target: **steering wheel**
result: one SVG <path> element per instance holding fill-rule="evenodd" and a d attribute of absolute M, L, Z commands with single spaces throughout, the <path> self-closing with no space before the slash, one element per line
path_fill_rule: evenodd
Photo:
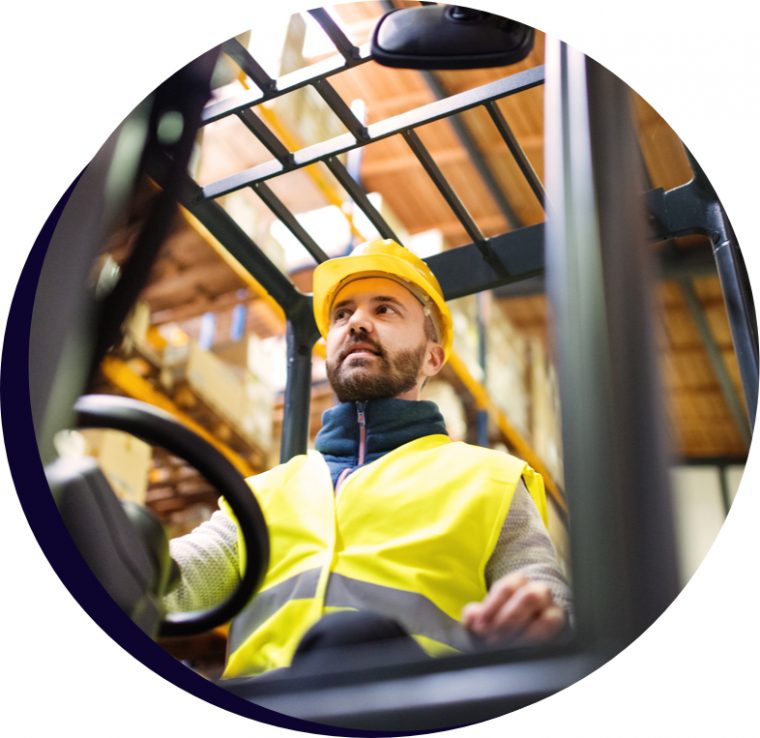
<path fill-rule="evenodd" d="M 78 427 L 111 429 L 129 433 L 152 445 L 159 446 L 192 464 L 225 499 L 234 513 L 247 553 L 247 563 L 239 584 L 227 599 L 212 607 L 194 612 L 169 613 L 160 624 L 159 631 L 160 636 L 176 636 L 193 635 L 213 628 L 227 622 L 245 606 L 261 584 L 269 563 L 269 538 L 266 523 L 255 497 L 237 469 L 216 449 L 168 413 L 148 404 L 124 397 L 105 395 L 84 395 L 74 405 Z"/>

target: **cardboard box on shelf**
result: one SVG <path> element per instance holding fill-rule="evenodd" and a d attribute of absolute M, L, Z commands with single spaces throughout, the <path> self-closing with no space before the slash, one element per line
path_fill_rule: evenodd
<path fill-rule="evenodd" d="M 484 322 L 487 334 L 487 353 L 500 363 L 508 363 L 516 367 L 519 372 L 526 372 L 529 356 L 529 346 L 526 338 L 512 323 L 496 301 L 490 299 L 486 304 Z"/>
<path fill-rule="evenodd" d="M 225 361 L 213 352 L 204 349 L 195 343 L 191 343 L 186 375 L 188 383 L 201 399 L 231 425 L 244 438 L 265 452 L 271 446 L 272 424 L 272 410 L 274 403 L 274 392 L 267 383 L 244 368 Z"/>
<path fill-rule="evenodd" d="M 113 430 L 96 430 L 88 429 L 79 432 L 85 441 L 84 453 L 94 458 L 111 485 L 117 497 L 143 505 L 145 502 L 152 456 L 152 449 L 150 445 L 129 434 Z"/>
<path fill-rule="evenodd" d="M 241 371 L 237 370 L 212 353 L 200 347 L 197 343 L 193 342 L 190 346 L 186 371 L 186 380 L 202 400 L 226 419 L 231 420 L 240 410 L 244 403 L 244 392 Z"/>
<path fill-rule="evenodd" d="M 133 350 L 151 366 L 159 369 L 161 384 L 169 390 L 175 381 L 184 373 L 184 365 L 187 360 L 190 339 L 186 332 L 178 325 L 171 323 L 155 326 L 150 325 L 150 309 L 146 302 L 138 302 L 126 322 L 124 345 L 129 355 Z"/>
<path fill-rule="evenodd" d="M 454 441 L 465 441 L 467 434 L 467 419 L 465 409 L 461 398 L 456 392 L 452 385 L 447 382 L 435 379 L 429 382 L 424 389 L 422 395 L 423 399 L 435 402 L 443 416 L 445 425 L 449 435 Z"/>
<path fill-rule="evenodd" d="M 529 345 L 527 340 L 510 322 L 508 318 L 497 302 L 485 295 L 483 299 L 483 320 L 486 332 L 486 359 L 485 386 L 493 403 L 504 413 L 510 423 L 523 434 L 529 433 L 530 405 L 530 392 L 527 368 Z"/>
<path fill-rule="evenodd" d="M 533 339 L 531 343 L 531 437 L 535 450 L 541 457 L 554 478 L 559 482 L 563 477 L 561 430 L 558 383 L 555 369 L 548 357 L 540 339 Z"/>
<path fill-rule="evenodd" d="M 453 326 L 453 348 L 467 368 L 474 379 L 479 382 L 483 382 L 483 372 L 480 361 L 480 342 L 477 319 L 477 305 L 475 295 L 450 300 L 449 305 Z"/>
<path fill-rule="evenodd" d="M 149 305 L 144 302 L 137 302 L 124 324 L 124 338 L 123 345 L 128 354 L 134 351 L 143 356 L 154 366 L 160 366 L 162 354 L 165 346 L 165 341 L 150 324 L 151 313 Z"/>
<path fill-rule="evenodd" d="M 124 336 L 138 345 L 143 344 L 147 341 L 147 336 L 150 325 L 150 309 L 147 303 L 140 301 L 135 304 L 124 325 Z"/>
<path fill-rule="evenodd" d="M 273 441 L 273 415 L 275 400 L 275 393 L 269 386 L 254 375 L 248 373 L 244 380 L 245 404 L 245 409 L 240 419 L 241 423 L 241 429 L 246 438 L 250 439 L 256 446 L 266 453 L 270 452 Z"/>
<path fill-rule="evenodd" d="M 239 340 L 235 341 L 225 341 L 216 343 L 209 348 L 213 354 L 235 369 L 247 372 L 271 387 L 276 384 L 275 377 L 278 365 L 277 352 L 281 350 L 284 352 L 284 344 L 268 338 L 263 339 L 253 334 L 248 334 Z"/>
<path fill-rule="evenodd" d="M 235 341 L 226 341 L 215 343 L 209 349 L 212 353 L 234 369 L 244 370 L 248 369 L 249 353 L 251 341 L 256 338 L 247 336 L 242 339 Z"/>
<path fill-rule="evenodd" d="M 485 386 L 493 404 L 503 412 L 509 423 L 524 435 L 529 431 L 529 420 L 530 394 L 526 385 L 524 375 L 517 366 L 507 362 L 501 363 L 494 360 L 488 362 L 488 372 Z"/>
<path fill-rule="evenodd" d="M 178 326 L 173 323 L 150 329 L 162 340 L 163 346 L 159 360 L 159 382 L 165 390 L 171 391 L 177 382 L 181 381 L 184 377 L 191 343 L 189 336 Z"/>
<path fill-rule="evenodd" d="M 163 343 L 163 348 L 161 358 L 161 363 L 163 368 L 175 367 L 183 364 L 187 360 L 190 342 L 189 336 L 182 328 L 173 323 L 169 323 L 153 328 Z"/>

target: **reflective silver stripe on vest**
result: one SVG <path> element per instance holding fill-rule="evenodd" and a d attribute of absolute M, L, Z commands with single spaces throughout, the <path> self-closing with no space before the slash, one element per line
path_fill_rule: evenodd
<path fill-rule="evenodd" d="M 302 573 L 279 583 L 257 594 L 244 610 L 233 620 L 229 631 L 228 642 L 228 652 L 232 653 L 243 644 L 248 637 L 285 604 L 291 600 L 315 598 L 321 570 L 317 568 Z"/>
<path fill-rule="evenodd" d="M 325 605 L 335 607 L 349 607 L 361 610 L 370 610 L 395 619 L 412 635 L 426 636 L 460 651 L 472 651 L 476 642 L 468 630 L 458 621 L 448 615 L 436 606 L 432 601 L 420 594 L 366 582 L 333 573 L 328 582 Z"/>
<path fill-rule="evenodd" d="M 460 622 L 450 617 L 427 598 L 420 594 L 362 581 L 332 573 L 328 581 L 325 603 L 327 607 L 345 607 L 360 610 L 369 610 L 395 619 L 412 635 L 426 636 L 460 651 L 472 651 L 475 642 L 472 636 Z M 243 644 L 250 635 L 289 601 L 299 599 L 310 599 L 316 596 L 321 569 L 314 569 L 302 573 L 260 592 L 243 611 L 234 619 L 229 631 L 228 650 L 231 654 Z"/>

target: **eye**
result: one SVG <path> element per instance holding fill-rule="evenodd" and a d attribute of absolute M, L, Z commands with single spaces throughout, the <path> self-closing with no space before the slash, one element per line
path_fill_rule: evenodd
<path fill-rule="evenodd" d="M 332 319 L 332 323 L 334 324 L 342 322 L 348 319 L 350 315 L 350 311 L 345 308 L 340 308 L 333 312 Z"/>
<path fill-rule="evenodd" d="M 394 308 L 387 304 L 380 304 L 376 310 L 376 314 L 380 315 L 392 313 L 396 312 Z"/>

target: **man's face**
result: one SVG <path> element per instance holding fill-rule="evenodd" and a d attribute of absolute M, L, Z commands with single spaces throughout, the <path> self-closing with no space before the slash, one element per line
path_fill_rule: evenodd
<path fill-rule="evenodd" d="M 352 281 L 339 290 L 331 307 L 330 326 L 327 337 L 327 368 L 328 378 L 340 401 L 367 400 L 385 398 L 418 399 L 420 385 L 425 377 L 435 375 L 442 364 L 443 350 L 425 336 L 425 316 L 422 305 L 407 289 L 395 281 L 379 277 L 370 277 Z"/>

